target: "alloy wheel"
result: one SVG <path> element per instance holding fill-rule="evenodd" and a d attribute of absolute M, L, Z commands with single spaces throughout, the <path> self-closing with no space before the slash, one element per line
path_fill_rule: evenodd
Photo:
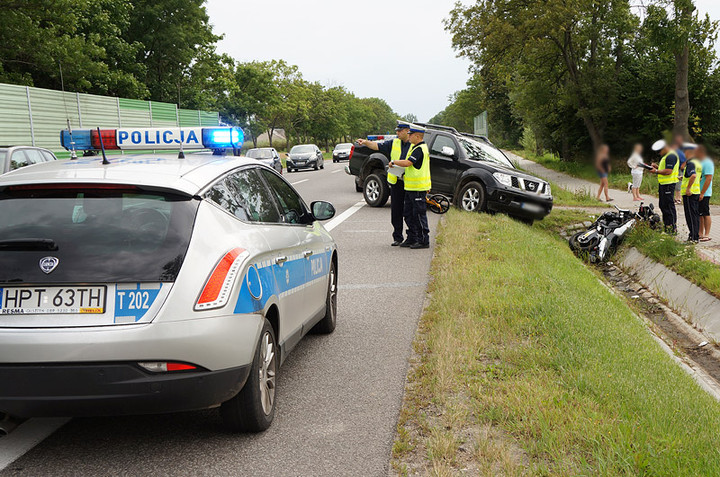
<path fill-rule="evenodd" d="M 374 180 L 370 180 L 366 186 L 366 193 L 367 197 L 370 201 L 374 202 L 379 199 L 380 193 L 380 185 Z"/>
<path fill-rule="evenodd" d="M 474 211 L 478 208 L 480 201 L 480 191 L 474 188 L 470 188 L 465 191 L 462 197 L 462 208 L 467 211 Z"/>
<path fill-rule="evenodd" d="M 260 357 L 262 361 L 259 371 L 260 377 L 259 382 L 261 398 L 261 402 L 264 413 L 268 415 L 272 412 L 275 396 L 276 382 L 275 384 L 276 374 L 276 356 L 274 343 L 271 334 L 265 331 L 261 344 Z"/>

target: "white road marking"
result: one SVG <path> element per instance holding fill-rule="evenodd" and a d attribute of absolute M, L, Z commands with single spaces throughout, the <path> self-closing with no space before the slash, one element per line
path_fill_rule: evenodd
<path fill-rule="evenodd" d="M 305 182 L 309 181 L 309 179 L 305 179 L 291 183 L 291 185 L 295 185 Z"/>
<path fill-rule="evenodd" d="M 335 174 L 334 173 L 342 172 L 345 170 L 343 169 L 338 169 L 331 172 L 331 173 Z"/>
<path fill-rule="evenodd" d="M 0 470 L 4 469 L 68 422 L 70 418 L 36 418 L 24 422 L 9 434 L 0 438 Z"/>
<path fill-rule="evenodd" d="M 357 203 L 342 213 L 338 216 L 331 220 L 324 226 L 327 231 L 331 231 L 335 228 L 341 224 L 364 206 L 366 205 L 364 200 Z"/>

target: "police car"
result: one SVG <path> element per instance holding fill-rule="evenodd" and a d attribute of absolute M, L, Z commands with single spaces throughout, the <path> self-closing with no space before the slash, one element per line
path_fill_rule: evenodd
<path fill-rule="evenodd" d="M 242 130 L 230 128 L 193 128 L 185 129 L 130 129 L 63 131 L 62 145 L 80 150 L 182 148 L 183 153 L 113 155 L 106 161 L 99 156 L 51 162 L 9 173 L 0 178 L 0 412 L 19 417 L 119 415 L 193 410 L 220 406 L 225 423 L 235 431 L 262 431 L 273 420 L 278 368 L 289 352 L 307 332 L 331 333 L 335 328 L 337 304 L 337 246 L 319 221 L 334 217 L 333 205 L 320 201 L 307 206 L 296 191 L 275 171 L 253 159 L 218 155 L 219 150 L 239 148 L 243 141 Z M 212 149 L 215 155 L 185 153 L 193 149 Z"/>

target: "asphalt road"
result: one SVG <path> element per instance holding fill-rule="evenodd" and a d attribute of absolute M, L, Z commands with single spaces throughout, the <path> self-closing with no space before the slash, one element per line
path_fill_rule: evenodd
<path fill-rule="evenodd" d="M 339 283 L 338 326 L 333 334 L 326 336 L 307 336 L 293 351 L 279 372 L 276 419 L 268 431 L 255 435 L 233 435 L 224 431 L 215 410 L 175 414 L 112 418 L 74 419 L 0 472 L 0 476 L 206 475 L 300 476 L 343 475 L 371 476 L 387 475 L 395 427 L 400 408 L 411 345 L 423 303 L 433 248 L 429 250 L 411 250 L 392 247 L 389 205 L 381 209 L 362 207 L 331 231 L 339 247 Z M 286 176 L 308 202 L 321 199 L 333 202 L 339 215 L 362 200 L 362 195 L 354 191 L 353 178 L 342 171 L 345 165 L 328 162 L 324 170 L 293 173 Z M 437 216 L 429 214 L 432 236 L 437 228 Z M 0 453 L 2 457 L 4 438 L 0 438 Z"/>

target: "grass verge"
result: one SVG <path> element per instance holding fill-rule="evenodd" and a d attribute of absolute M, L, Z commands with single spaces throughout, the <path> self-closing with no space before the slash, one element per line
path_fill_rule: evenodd
<path fill-rule="evenodd" d="M 653 230 L 643 224 L 639 224 L 628 237 L 627 241 L 628 245 L 634 246 L 646 256 L 665 265 L 680 275 L 684 277 L 718 297 L 720 297 L 720 268 L 711 262 L 702 259 L 696 254 L 694 246 L 678 241 L 673 237 L 658 231 Z"/>
<path fill-rule="evenodd" d="M 593 272 L 581 264 L 564 244 L 543 231 L 522 225 L 503 216 L 468 214 L 450 210 L 438 236 L 429 306 L 423 315 L 415 345 L 417 356 L 410 375 L 393 454 L 393 468 L 401 474 L 562 475 L 716 475 L 720 466 L 720 406 L 662 351 L 645 327 L 622 300 L 604 287 Z"/>

